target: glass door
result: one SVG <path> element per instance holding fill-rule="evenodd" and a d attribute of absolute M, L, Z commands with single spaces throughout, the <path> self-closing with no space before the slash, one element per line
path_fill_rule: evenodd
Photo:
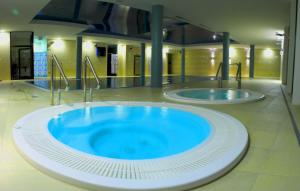
<path fill-rule="evenodd" d="M 11 32 L 11 63 L 11 79 L 13 80 L 32 79 L 34 78 L 33 51 L 33 33 L 31 32 L 21 32 L 17 31 L 19 32 Z"/>

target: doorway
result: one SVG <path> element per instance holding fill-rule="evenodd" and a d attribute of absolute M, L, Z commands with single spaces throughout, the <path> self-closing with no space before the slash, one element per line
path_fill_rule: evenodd
<path fill-rule="evenodd" d="M 167 67 L 168 65 L 167 69 L 168 71 L 168 75 L 171 75 L 173 73 L 172 62 L 172 54 L 168 53 L 167 56 L 167 63 L 168 63 Z"/>
<path fill-rule="evenodd" d="M 117 76 L 118 62 L 117 49 L 117 45 L 109 45 L 108 47 L 107 66 L 107 76 Z"/>
<path fill-rule="evenodd" d="M 141 65 L 140 61 L 141 57 L 138 55 L 134 55 L 134 75 L 136 76 L 140 76 L 141 74 Z"/>
<path fill-rule="evenodd" d="M 11 32 L 10 34 L 11 44 L 10 48 L 11 68 L 11 78 L 12 80 L 33 79 L 34 77 L 34 69 L 33 42 L 33 32 L 23 32 L 20 31 L 16 32 Z"/>

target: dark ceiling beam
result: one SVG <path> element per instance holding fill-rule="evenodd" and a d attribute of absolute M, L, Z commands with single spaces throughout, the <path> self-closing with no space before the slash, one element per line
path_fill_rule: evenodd
<path fill-rule="evenodd" d="M 75 0 L 75 5 L 74 14 L 73 18 L 76 19 L 78 19 L 79 18 L 80 10 L 82 2 L 82 0 Z"/>

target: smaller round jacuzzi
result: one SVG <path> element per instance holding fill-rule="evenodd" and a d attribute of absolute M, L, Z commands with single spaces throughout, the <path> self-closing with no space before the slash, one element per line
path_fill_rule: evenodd
<path fill-rule="evenodd" d="M 188 89 L 180 89 L 168 91 L 167 90 L 164 94 L 165 97 L 171 100 L 176 101 L 189 103 L 210 104 L 229 104 L 242 103 L 261 100 L 265 97 L 263 94 L 249 90 L 243 89 L 238 89 L 216 88 L 190 88 L 192 89 L 186 88 Z"/>
<path fill-rule="evenodd" d="M 41 109 L 27 115 L 17 122 L 13 131 L 14 142 L 19 150 L 28 161 L 38 168 L 59 179 L 91 189 L 102 190 L 183 190 L 199 186 L 218 178 L 237 164 L 246 152 L 248 141 L 248 135 L 246 129 L 240 122 L 226 114 L 207 109 L 183 105 L 165 103 L 143 102 L 101 102 L 96 103 L 82 103 L 52 107 Z"/>

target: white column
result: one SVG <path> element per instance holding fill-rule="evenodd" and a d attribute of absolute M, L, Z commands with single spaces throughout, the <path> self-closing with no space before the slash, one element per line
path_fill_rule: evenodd
<path fill-rule="evenodd" d="M 294 70 L 293 73 L 294 73 L 293 78 L 293 87 L 292 100 L 292 104 L 295 105 L 300 105 L 300 54 L 295 54 Z M 296 26 L 297 26 L 296 31 L 296 41 L 295 52 L 299 53 L 300 51 L 300 10 L 300 4 L 298 3 L 297 23 Z"/>
<path fill-rule="evenodd" d="M 282 46 L 283 50 L 283 54 L 281 66 L 281 80 L 283 85 L 287 85 L 287 72 L 288 64 L 289 42 L 288 38 L 289 34 L 288 36 L 289 31 L 289 27 L 285 27 L 284 35 L 283 48 Z"/>
<path fill-rule="evenodd" d="M 288 93 L 292 93 L 293 87 L 293 73 L 294 65 L 295 47 L 295 37 L 296 17 L 297 11 L 296 4 L 297 6 L 296 0 L 291 0 L 290 13 L 290 21 L 289 40 L 289 45 L 288 58 L 287 77 L 287 89 L 286 89 Z"/>

